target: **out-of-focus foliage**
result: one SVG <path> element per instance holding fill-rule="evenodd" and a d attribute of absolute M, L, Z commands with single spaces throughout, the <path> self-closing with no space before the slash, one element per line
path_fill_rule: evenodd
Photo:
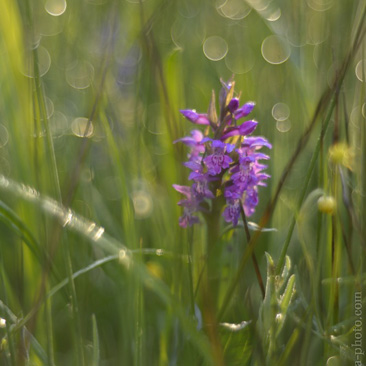
<path fill-rule="evenodd" d="M 354 341 L 358 338 L 355 308 L 365 306 L 365 273 L 362 266 L 365 255 L 366 179 L 365 89 L 366 59 L 364 33 L 365 1 L 308 0 L 304 1 L 281 0 L 77 0 L 0 0 L 0 365 L 219 365 L 270 365 L 274 356 L 278 365 L 346 365 L 358 362 Z M 187 231 L 178 226 L 180 211 L 172 184 L 188 182 L 186 169 L 180 164 L 186 160 L 187 149 L 172 142 L 188 133 L 190 127 L 177 110 L 191 108 L 207 113 L 212 90 L 219 90 L 221 78 L 227 80 L 234 74 L 242 102 L 255 100 L 254 118 L 259 121 L 256 134 L 265 136 L 272 143 L 269 187 L 261 189 L 259 205 L 251 219 L 251 245 L 268 290 L 263 301 L 243 226 L 232 229 L 222 220 L 218 231 L 222 234 L 215 262 L 218 303 L 216 345 L 213 340 L 202 293 L 202 274 L 205 270 L 207 233 L 204 224 Z M 324 209 L 321 203 L 324 196 L 334 204 L 332 210 Z M 262 224 L 274 230 L 259 230 Z M 366 350 L 364 337 L 359 348 Z M 223 362 L 214 357 L 221 352 Z"/>

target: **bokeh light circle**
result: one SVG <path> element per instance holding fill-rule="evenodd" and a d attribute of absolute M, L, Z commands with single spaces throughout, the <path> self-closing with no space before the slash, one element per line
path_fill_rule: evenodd
<path fill-rule="evenodd" d="M 235 74 L 243 74 L 249 72 L 253 68 L 255 61 L 254 55 L 250 48 L 237 45 L 230 48 L 226 57 L 225 58 L 225 63 L 228 69 Z"/>
<path fill-rule="evenodd" d="M 260 12 L 265 11 L 269 6 L 272 0 L 246 0 L 247 3 L 257 11 Z"/>
<path fill-rule="evenodd" d="M 89 122 L 88 118 L 83 117 L 79 117 L 75 119 L 74 119 L 71 125 L 71 129 L 74 135 L 78 137 L 86 137 L 88 138 L 92 136 L 94 131 L 93 123 L 91 121 Z"/>
<path fill-rule="evenodd" d="M 361 81 L 362 82 L 366 81 L 365 80 L 364 78 L 366 74 L 366 59 L 363 59 L 358 62 L 355 68 L 355 72 L 357 79 Z"/>
<path fill-rule="evenodd" d="M 0 148 L 4 147 L 8 142 L 9 138 L 9 134 L 7 128 L 2 124 L 0 124 Z"/>
<path fill-rule="evenodd" d="M 51 65 L 51 58 L 49 53 L 46 48 L 40 46 L 37 48 L 38 68 L 39 76 L 41 77 L 45 75 L 49 70 Z M 23 75 L 28 76 L 26 77 L 34 78 L 34 57 L 32 52 L 30 52 L 25 64 L 22 70 Z"/>
<path fill-rule="evenodd" d="M 243 19 L 249 15 L 252 9 L 245 1 L 241 0 L 228 0 L 225 2 L 217 8 L 220 14 L 225 17 L 234 20 L 238 20 Z"/>
<path fill-rule="evenodd" d="M 265 17 L 268 21 L 273 22 L 279 20 L 282 14 L 280 7 L 270 11 L 266 17 Z"/>
<path fill-rule="evenodd" d="M 276 123 L 276 127 L 278 131 L 283 133 L 288 132 L 291 128 L 291 121 L 288 119 L 284 120 L 277 120 Z"/>
<path fill-rule="evenodd" d="M 328 10 L 334 5 L 334 0 L 307 0 L 307 5 L 312 9 L 316 11 L 321 12 Z"/>
<path fill-rule="evenodd" d="M 45 5 L 45 9 L 47 13 L 53 16 L 59 16 L 63 14 L 66 10 L 67 6 L 66 0 L 47 0 Z"/>
<path fill-rule="evenodd" d="M 135 217 L 138 219 L 142 219 L 146 218 L 150 216 L 153 210 L 153 203 L 152 198 L 149 192 L 145 190 L 137 190 L 132 193 L 132 199 L 135 213 Z"/>
<path fill-rule="evenodd" d="M 214 61 L 218 61 L 224 58 L 226 55 L 228 51 L 228 45 L 226 41 L 221 37 L 217 36 L 211 36 L 206 39 L 203 45 L 203 51 L 206 57 L 211 60 Z"/>
<path fill-rule="evenodd" d="M 70 65 L 66 70 L 66 79 L 69 85 L 76 89 L 85 89 L 89 87 L 93 81 L 94 77 L 94 68 L 89 62 L 85 61 L 78 61 Z"/>
<path fill-rule="evenodd" d="M 287 40 L 279 36 L 275 35 L 271 35 L 264 39 L 262 43 L 261 50 L 263 58 L 270 64 L 281 64 L 287 61 L 291 54 L 291 48 Z"/>
<path fill-rule="evenodd" d="M 362 111 L 361 109 L 362 115 L 365 119 L 366 117 L 366 104 L 365 102 L 362 106 Z"/>
<path fill-rule="evenodd" d="M 68 120 L 66 116 L 62 113 L 58 111 L 56 111 L 52 116 L 49 121 L 51 133 L 54 138 L 60 137 L 66 134 L 67 131 L 69 127 Z"/>
<path fill-rule="evenodd" d="M 284 103 L 278 103 L 274 105 L 272 109 L 272 115 L 275 120 L 279 121 L 283 121 L 289 118 L 290 114 L 290 109 L 288 105 Z"/>
<path fill-rule="evenodd" d="M 46 114 L 48 119 L 53 115 L 54 111 L 54 105 L 51 99 L 47 97 L 45 99 L 45 104 Z"/>

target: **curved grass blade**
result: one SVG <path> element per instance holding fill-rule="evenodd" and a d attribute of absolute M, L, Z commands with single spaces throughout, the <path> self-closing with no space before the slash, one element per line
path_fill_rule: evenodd
<path fill-rule="evenodd" d="M 91 244 L 97 246 L 105 252 L 115 257 L 118 256 L 119 262 L 125 269 L 130 274 L 155 293 L 163 302 L 168 307 L 173 310 L 179 320 L 183 331 L 192 344 L 202 356 L 208 366 L 214 364 L 211 347 L 205 335 L 201 332 L 197 331 L 196 325 L 193 319 L 187 315 L 186 310 L 178 299 L 172 296 L 170 289 L 166 284 L 151 274 L 145 264 L 133 259 L 133 253 L 124 245 L 105 233 L 104 228 L 98 226 L 94 223 L 78 215 L 70 209 L 66 209 L 54 200 L 47 197 L 42 197 L 37 191 L 30 187 L 18 183 L 0 175 L 0 190 L 13 195 L 18 198 L 37 206 L 47 214 L 57 219 L 64 228 L 69 229 L 88 239 Z M 26 324 L 38 309 L 34 309 L 21 320 L 20 320 L 14 330 L 18 329 Z M 77 276 L 85 272 L 85 268 L 81 273 L 77 273 Z M 62 288 L 67 282 L 61 285 Z"/>
<path fill-rule="evenodd" d="M 25 225 L 16 213 L 9 207 L 5 203 L 0 201 L 0 220 L 4 222 L 8 227 L 22 239 L 31 251 L 37 258 L 41 263 L 42 257 L 42 251 L 40 245 L 31 232 Z"/>

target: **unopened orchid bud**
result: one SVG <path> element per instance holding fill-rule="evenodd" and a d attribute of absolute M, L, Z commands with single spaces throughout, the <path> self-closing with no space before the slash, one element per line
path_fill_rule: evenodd
<path fill-rule="evenodd" d="M 326 196 L 324 195 L 319 198 L 317 203 L 319 211 L 327 214 L 332 215 L 335 213 L 336 209 L 336 201 L 334 197 L 330 196 Z"/>

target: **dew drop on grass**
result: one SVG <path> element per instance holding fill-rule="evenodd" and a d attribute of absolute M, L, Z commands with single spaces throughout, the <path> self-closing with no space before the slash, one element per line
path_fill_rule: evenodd
<path fill-rule="evenodd" d="M 59 16 L 63 14 L 66 10 L 67 5 L 66 0 L 47 0 L 45 5 L 45 9 L 47 13 L 53 16 Z"/>
<path fill-rule="evenodd" d="M 69 66 L 66 70 L 66 79 L 69 85 L 76 89 L 85 89 L 89 87 L 93 81 L 94 77 L 94 68 L 89 62 L 85 61 L 77 61 Z"/>
<path fill-rule="evenodd" d="M 79 117 L 75 119 L 74 119 L 71 125 L 71 129 L 74 135 L 80 137 L 91 137 L 93 134 L 94 129 L 93 124 L 92 122 L 88 120 L 88 118 L 83 117 Z"/>
<path fill-rule="evenodd" d="M 226 41 L 221 37 L 217 36 L 211 36 L 206 39 L 203 45 L 203 51 L 206 57 L 210 60 L 214 61 L 218 61 L 224 58 L 226 55 L 228 51 L 228 45 Z"/>
<path fill-rule="evenodd" d="M 275 35 L 271 35 L 264 39 L 262 43 L 261 50 L 263 58 L 270 64 L 281 64 L 288 60 L 291 54 L 291 48 L 287 40 L 279 36 Z"/>
<path fill-rule="evenodd" d="M 157 257 L 158 256 L 162 256 L 164 254 L 164 250 L 162 249 L 157 249 L 156 252 Z"/>
<path fill-rule="evenodd" d="M 119 260 L 120 264 L 124 265 L 127 269 L 129 268 L 132 262 L 130 255 L 129 255 L 125 249 L 121 249 L 119 252 Z"/>
<path fill-rule="evenodd" d="M 105 230 L 103 227 L 98 227 L 97 229 L 93 228 L 94 229 L 90 231 L 93 232 L 92 237 L 93 240 L 96 241 L 100 239 L 100 238 L 103 234 Z"/>

